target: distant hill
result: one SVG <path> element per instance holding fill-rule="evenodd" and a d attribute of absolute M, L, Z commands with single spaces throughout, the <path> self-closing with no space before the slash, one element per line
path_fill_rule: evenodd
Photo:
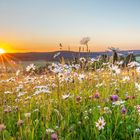
<path fill-rule="evenodd" d="M 39 52 L 23 53 L 8 53 L 7 55 L 14 59 L 14 60 L 21 61 L 36 61 L 40 60 L 49 61 L 58 61 L 62 56 L 65 59 L 70 59 L 68 60 L 73 59 L 79 57 L 88 57 L 95 58 L 100 55 L 105 54 L 110 55 L 113 53 L 111 52 L 89 52 L 91 53 L 84 52 L 78 53 L 80 52 L 67 51 L 56 51 L 54 52 Z M 119 51 L 119 53 L 123 55 L 127 55 L 129 53 L 127 52 L 132 52 L 136 55 L 140 55 L 140 50 L 132 50 L 130 51 Z M 54 58 L 55 54 L 57 57 Z M 59 54 L 58 56 L 56 55 Z M 60 52 L 60 54 L 58 53 Z"/>

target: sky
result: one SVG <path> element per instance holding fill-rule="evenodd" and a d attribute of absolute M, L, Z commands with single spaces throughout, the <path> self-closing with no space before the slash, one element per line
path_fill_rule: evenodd
<path fill-rule="evenodd" d="M 120 48 L 120 50 L 125 50 L 140 49 L 140 0 L 0 0 L 0 48 L 4 49 L 8 52 L 33 52 L 54 51 L 59 50 L 59 43 L 62 43 L 63 49 L 67 50 L 69 46 L 71 50 L 78 51 L 79 46 L 81 46 L 80 41 L 83 37 L 90 37 L 89 45 L 90 51 L 105 51 L 109 47 L 113 46 L 114 47 Z"/>

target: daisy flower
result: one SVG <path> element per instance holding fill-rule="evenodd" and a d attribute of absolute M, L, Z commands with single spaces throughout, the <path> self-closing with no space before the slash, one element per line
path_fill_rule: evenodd
<path fill-rule="evenodd" d="M 103 117 L 100 117 L 96 123 L 96 128 L 97 126 L 98 130 L 100 130 L 104 129 L 104 127 L 106 123 Z"/>

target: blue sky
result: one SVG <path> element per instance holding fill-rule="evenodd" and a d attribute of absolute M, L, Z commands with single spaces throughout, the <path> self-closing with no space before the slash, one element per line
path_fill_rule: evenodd
<path fill-rule="evenodd" d="M 140 43 L 140 4 L 140 0 L 0 0 L 0 43 L 3 44 L 4 43 L 9 44 L 9 48 L 18 51 L 22 50 L 29 51 L 35 50 L 38 51 L 46 51 L 57 50 L 59 42 L 61 42 L 66 50 L 68 45 L 71 46 L 71 50 L 78 50 L 79 44 L 80 39 L 85 36 L 88 36 L 92 39 L 89 43 L 91 51 L 96 51 L 105 50 L 109 46 L 119 47 L 121 49 L 139 49 Z"/>

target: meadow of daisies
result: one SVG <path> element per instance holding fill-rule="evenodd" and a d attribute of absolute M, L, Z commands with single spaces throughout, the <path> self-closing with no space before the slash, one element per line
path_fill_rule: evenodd
<path fill-rule="evenodd" d="M 48 65 L 42 73 L 37 73 L 37 66 L 33 64 L 27 66 L 25 70 L 18 70 L 13 73 L 1 73 L 0 78 L 0 139 L 5 140 L 139 140 L 140 138 L 140 64 L 136 62 L 129 63 L 127 67 L 120 66 L 121 62 L 118 62 L 114 64 L 108 62 L 104 63 L 100 63 L 98 60 L 81 58 L 77 63 L 53 63 Z"/>

